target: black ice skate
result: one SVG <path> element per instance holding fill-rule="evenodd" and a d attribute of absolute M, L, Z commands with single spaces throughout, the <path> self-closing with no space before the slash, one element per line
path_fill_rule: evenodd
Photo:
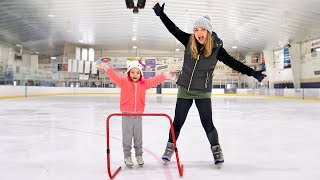
<path fill-rule="evenodd" d="M 222 168 L 221 167 L 224 162 L 224 160 L 221 148 L 220 149 L 220 145 L 214 145 L 216 146 L 212 146 L 211 148 L 214 158 L 214 163 L 218 168 Z"/>
<path fill-rule="evenodd" d="M 170 161 L 172 156 L 174 153 L 174 147 L 173 143 L 168 142 L 166 148 L 166 149 L 162 157 L 162 159 L 164 162 L 168 162 Z"/>

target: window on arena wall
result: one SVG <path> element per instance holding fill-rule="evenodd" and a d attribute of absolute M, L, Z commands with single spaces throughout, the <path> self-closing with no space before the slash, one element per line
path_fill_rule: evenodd
<path fill-rule="evenodd" d="M 80 60 L 87 61 L 88 59 L 88 50 L 86 48 L 82 48 L 82 59 Z"/>
<path fill-rule="evenodd" d="M 80 60 L 81 56 L 81 49 L 78 47 L 76 47 L 76 60 Z"/>
<path fill-rule="evenodd" d="M 93 48 L 89 48 L 89 61 L 94 61 L 94 54 L 95 52 Z"/>

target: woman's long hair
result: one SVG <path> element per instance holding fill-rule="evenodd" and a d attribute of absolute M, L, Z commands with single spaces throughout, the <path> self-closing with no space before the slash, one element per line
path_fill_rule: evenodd
<path fill-rule="evenodd" d="M 209 32 L 208 32 L 204 45 L 201 49 L 200 51 L 204 52 L 204 54 L 206 58 L 210 56 L 214 47 L 214 40 L 210 34 Z M 197 40 L 194 35 L 193 33 L 190 37 L 190 41 L 189 39 L 190 44 L 191 56 L 196 60 L 199 53 L 197 47 Z"/>

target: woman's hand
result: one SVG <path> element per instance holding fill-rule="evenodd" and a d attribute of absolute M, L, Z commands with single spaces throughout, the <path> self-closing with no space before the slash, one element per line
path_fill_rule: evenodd
<path fill-rule="evenodd" d="M 165 3 L 161 4 L 163 5 L 161 7 L 159 3 L 156 3 L 153 8 L 154 11 L 156 15 L 161 17 L 164 13 L 164 7 Z"/>

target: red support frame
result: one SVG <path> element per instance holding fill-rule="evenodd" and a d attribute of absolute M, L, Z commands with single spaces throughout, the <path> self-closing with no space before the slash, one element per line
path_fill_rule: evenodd
<path fill-rule="evenodd" d="M 110 166 L 110 147 L 109 130 L 110 124 L 109 126 L 109 121 L 111 117 L 116 116 L 161 116 L 165 117 L 169 120 L 170 124 L 170 129 L 173 141 L 175 152 L 177 163 L 177 165 L 180 177 L 184 176 L 183 175 L 183 165 L 180 165 L 180 163 L 178 151 L 176 144 L 176 141 L 174 129 L 171 117 L 169 115 L 161 113 L 149 113 L 135 114 L 125 113 L 127 114 L 119 113 L 113 113 L 108 116 L 106 120 L 106 131 L 107 149 L 107 169 L 110 179 L 113 179 L 119 172 L 121 170 L 121 166 L 112 174 Z"/>

